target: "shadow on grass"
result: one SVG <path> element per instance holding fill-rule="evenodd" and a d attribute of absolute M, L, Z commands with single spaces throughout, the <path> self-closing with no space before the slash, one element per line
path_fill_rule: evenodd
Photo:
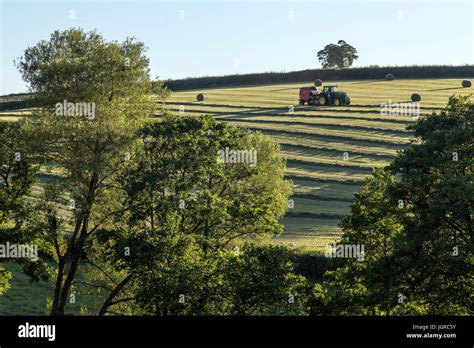
<path fill-rule="evenodd" d="M 366 84 L 370 83 L 385 82 L 386 80 L 384 79 L 380 79 L 382 80 L 375 80 L 365 81 L 357 82 L 353 82 L 352 85 L 357 84 Z M 390 82 L 390 81 L 386 81 L 388 82 Z"/>
<path fill-rule="evenodd" d="M 465 89 L 462 87 L 450 87 L 448 88 L 441 88 L 426 90 L 424 91 L 437 91 L 450 90 L 461 89 Z"/>
<path fill-rule="evenodd" d="M 299 90 L 300 87 L 292 87 L 290 88 L 284 88 L 280 89 L 270 90 L 270 92 L 284 91 L 291 90 Z"/>

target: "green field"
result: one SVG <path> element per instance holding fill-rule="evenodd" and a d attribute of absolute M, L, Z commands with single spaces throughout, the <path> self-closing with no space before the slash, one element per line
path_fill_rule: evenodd
<path fill-rule="evenodd" d="M 284 84 L 249 87 L 213 89 L 173 93 L 163 107 L 175 112 L 182 111 L 184 115 L 209 114 L 219 120 L 268 134 L 278 141 L 287 160 L 287 176 L 294 183 L 294 209 L 290 209 L 282 221 L 285 227 L 284 234 L 274 239 L 276 243 L 282 243 L 303 249 L 321 249 L 329 242 L 337 240 L 342 232 L 337 225 L 343 216 L 349 213 L 353 194 L 359 190 L 363 181 L 371 172 L 372 168 L 387 165 L 398 151 L 409 145 L 413 135 L 405 128 L 415 120 L 412 116 L 396 115 L 381 115 L 381 104 L 410 102 L 411 93 L 421 94 L 420 115 L 427 114 L 444 107 L 452 94 L 472 94 L 472 88 L 461 88 L 461 79 L 414 79 L 410 80 L 382 81 L 378 80 L 330 82 L 338 85 L 338 89 L 348 92 L 351 99 L 351 106 L 298 106 L 298 88 L 312 84 Z M 196 95 L 201 92 L 207 94 L 209 98 L 201 102 L 196 102 Z M 294 105 L 294 113 L 289 112 L 289 105 Z M 349 156 L 347 161 L 342 157 L 346 151 Z"/>
<path fill-rule="evenodd" d="M 338 89 L 348 92 L 351 99 L 351 106 L 298 106 L 298 91 L 301 86 L 310 86 L 312 82 L 303 83 L 186 91 L 173 93 L 161 107 L 174 112 L 182 111 L 184 115 L 210 114 L 218 120 L 265 133 L 281 144 L 281 149 L 287 160 L 287 177 L 292 180 L 294 193 L 291 198 L 294 202 L 294 208 L 288 211 L 282 222 L 285 227 L 283 235 L 275 237 L 274 241 L 302 249 L 322 249 L 327 243 L 338 239 L 341 233 L 338 223 L 349 212 L 354 193 L 359 190 L 364 179 L 370 174 L 373 167 L 385 166 L 392 160 L 398 151 L 409 145 L 413 135 L 405 128 L 415 120 L 413 116 L 395 115 L 381 115 L 381 103 L 408 103 L 413 92 L 421 95 L 420 111 L 421 115 L 437 111 L 444 107 L 452 94 L 472 94 L 472 88 L 461 88 L 461 79 L 406 79 L 392 81 L 366 80 L 330 82 L 338 85 Z M 28 115 L 31 111 L 26 109 L 0 112 L 0 121 L 17 120 Z M 53 168 L 42 170 L 41 180 L 47 180 L 49 175 L 62 175 Z M 201 92 L 209 96 L 204 102 L 196 102 L 196 95 Z M 346 151 L 349 157 L 345 160 L 343 156 Z M 290 114 L 290 106 L 295 108 Z"/>
<path fill-rule="evenodd" d="M 176 112 L 183 108 L 185 115 L 209 114 L 222 121 L 260 131 L 270 136 L 281 144 L 281 149 L 287 159 L 287 177 L 292 180 L 294 208 L 289 210 L 281 222 L 285 227 L 283 235 L 274 238 L 274 242 L 305 250 L 322 250 L 327 243 L 340 239 L 341 231 L 338 225 L 342 217 L 350 212 L 350 206 L 365 177 L 370 176 L 371 168 L 383 166 L 389 163 L 399 150 L 407 146 L 412 136 L 405 128 L 415 120 L 410 116 L 385 116 L 380 113 L 380 104 L 390 102 L 409 102 L 411 93 L 417 92 L 422 96 L 420 112 L 425 115 L 446 106 L 449 96 L 456 94 L 470 94 L 473 88 L 465 89 L 459 87 L 461 79 L 432 79 L 427 80 L 371 81 L 349 81 L 337 82 L 338 88 L 348 92 L 353 102 L 350 106 L 332 107 L 298 106 L 298 91 L 300 87 L 312 83 L 259 86 L 255 87 L 215 89 L 172 93 L 167 102 L 159 107 Z M 7 267 L 14 275 L 11 287 L 0 304 L 0 315 L 11 314 L 45 314 L 48 297 L 52 295 L 50 285 L 43 282 L 31 284 L 18 265 L 6 262 Z M 28 116 L 32 110 L 0 111 L 0 121 L 12 121 Z M 53 175 L 61 175 L 59 169 L 43 167 L 39 180 L 46 181 Z M 97 299 L 86 296 L 77 302 L 86 304 L 89 309 L 96 308 Z M 198 92 L 208 93 L 208 99 L 203 102 L 196 102 L 195 97 Z M 81 313 L 81 305 L 70 305 L 69 312 L 76 314 Z M 290 105 L 294 105 L 294 113 L 288 113 Z M 347 161 L 342 157 L 346 151 L 349 156 Z M 33 195 L 38 193 L 39 187 L 34 187 Z M 1 97 L 0 102 L 9 98 Z"/>

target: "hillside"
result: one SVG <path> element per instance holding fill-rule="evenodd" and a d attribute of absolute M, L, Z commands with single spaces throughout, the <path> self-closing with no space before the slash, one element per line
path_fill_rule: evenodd
<path fill-rule="evenodd" d="M 460 88 L 461 79 L 414 79 L 390 81 L 369 80 L 361 81 L 345 81 L 337 83 L 340 90 L 348 92 L 352 101 L 351 106 L 333 107 L 298 106 L 298 91 L 301 86 L 310 86 L 311 82 L 235 88 L 207 89 L 173 93 L 165 104 L 158 106 L 174 112 L 181 110 L 187 115 L 209 114 L 221 121 L 263 132 L 271 136 L 281 144 L 281 148 L 287 159 L 287 177 L 294 182 L 293 194 L 294 208 L 289 210 L 281 222 L 285 227 L 283 235 L 274 238 L 274 243 L 282 243 L 306 251 L 323 249 L 326 244 L 340 238 L 341 231 L 338 225 L 342 217 L 350 212 L 350 206 L 365 177 L 369 175 L 372 168 L 387 165 L 398 151 L 407 146 L 412 139 L 412 135 L 405 128 L 415 120 L 410 116 L 381 115 L 381 103 L 409 102 L 411 93 L 416 92 L 422 96 L 420 107 L 421 114 L 428 114 L 445 106 L 450 95 L 457 94 L 471 94 L 472 88 Z M 8 263 L 6 267 L 15 274 L 12 287 L 5 297 L 7 304 L 0 309 L 0 314 L 22 313 L 27 314 L 43 314 L 47 299 L 48 287 L 45 283 L 30 283 L 16 265 Z M 4 109 L 14 109 L 0 112 L 0 121 L 15 121 L 30 114 L 31 109 L 16 109 L 23 104 L 25 96 L 1 97 L 0 106 Z M 45 182 L 51 175 L 62 175 L 53 168 L 43 168 L 39 179 Z M 33 302 L 27 305 L 22 300 L 26 290 L 31 291 Z M 196 95 L 201 91 L 209 96 L 204 102 L 196 102 Z M 94 298 L 84 298 L 90 308 L 95 308 Z M 73 306 L 68 310 L 76 315 L 80 312 L 79 306 Z M 294 105 L 294 113 L 288 113 L 290 105 Z M 343 156 L 346 151 L 349 156 L 347 162 Z"/>
<path fill-rule="evenodd" d="M 306 249 L 321 249 L 329 242 L 339 238 L 341 231 L 337 225 L 343 216 L 349 213 L 354 193 L 359 190 L 363 181 L 371 172 L 372 168 L 387 165 L 397 153 L 410 143 L 413 135 L 405 128 L 414 121 L 414 116 L 392 115 L 382 115 L 380 104 L 410 102 L 411 93 L 421 94 L 420 115 L 428 114 L 445 106 L 449 97 L 454 94 L 470 94 L 473 88 L 461 88 L 461 79 L 411 79 L 407 80 L 386 81 L 374 80 L 336 82 L 338 89 L 348 92 L 352 101 L 351 106 L 298 106 L 298 91 L 301 86 L 311 86 L 311 82 L 235 88 L 209 89 L 173 93 L 164 106 L 175 113 L 181 109 L 187 115 L 210 114 L 219 120 L 262 132 L 271 136 L 281 144 L 281 148 L 287 159 L 287 177 L 294 182 L 294 209 L 289 209 L 283 221 L 285 231 L 282 236 L 275 238 L 275 242 L 288 244 Z M 206 93 L 209 98 L 202 102 L 195 101 L 198 92 Z M 294 105 L 294 113 L 289 113 L 289 105 Z M 347 161 L 343 156 L 346 151 L 348 155 Z"/>
<path fill-rule="evenodd" d="M 292 197 L 294 208 L 289 209 L 282 222 L 285 227 L 283 235 L 275 238 L 275 243 L 283 243 L 305 249 L 322 249 L 327 243 L 338 239 L 341 232 L 337 224 L 349 212 L 354 193 L 360 190 L 363 181 L 371 172 L 372 168 L 387 165 L 397 153 L 410 143 L 412 136 L 405 128 L 414 121 L 414 116 L 392 115 L 381 115 L 381 104 L 410 102 L 410 95 L 415 92 L 421 95 L 420 111 L 421 115 L 437 111 L 444 107 L 452 94 L 472 94 L 472 88 L 461 88 L 461 79 L 406 79 L 391 81 L 374 80 L 331 82 L 338 85 L 339 90 L 348 92 L 352 102 L 350 106 L 298 106 L 298 91 L 301 86 L 310 86 L 313 82 L 268 85 L 255 87 L 240 87 L 213 89 L 204 89 L 172 93 L 164 105 L 157 105 L 173 112 L 183 111 L 185 115 L 210 114 L 218 120 L 265 133 L 278 141 L 287 160 L 287 177 L 293 181 L 294 193 Z M 0 104 L 1 110 L 9 109 L 0 113 L 0 121 L 15 121 L 30 114 L 31 109 L 17 109 L 24 101 L 24 94 L 12 97 L 2 97 Z M 47 180 L 48 176 L 61 174 L 50 169 L 43 169 L 40 180 Z M 201 92 L 206 93 L 209 98 L 201 102 L 196 102 L 196 95 Z M 289 113 L 289 106 L 294 106 L 294 113 Z"/>

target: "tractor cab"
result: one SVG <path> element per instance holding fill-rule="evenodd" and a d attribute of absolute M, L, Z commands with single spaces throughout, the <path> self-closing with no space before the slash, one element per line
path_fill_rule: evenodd
<path fill-rule="evenodd" d="M 337 86 L 335 85 L 331 86 L 324 86 L 323 89 L 323 93 L 329 93 L 333 94 L 333 93 L 337 92 Z"/>
<path fill-rule="evenodd" d="M 338 91 L 336 85 L 332 85 L 328 86 L 324 86 L 322 91 L 318 97 L 318 105 L 334 105 L 338 106 L 343 105 L 350 105 L 350 98 L 348 97 L 346 92 Z"/>

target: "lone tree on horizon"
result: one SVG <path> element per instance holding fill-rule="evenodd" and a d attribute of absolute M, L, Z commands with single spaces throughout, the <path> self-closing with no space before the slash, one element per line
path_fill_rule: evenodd
<path fill-rule="evenodd" d="M 329 44 L 324 47 L 324 49 L 320 50 L 317 54 L 318 59 L 324 69 L 329 68 L 346 68 L 352 66 L 354 60 L 358 60 L 357 50 L 352 46 L 347 43 L 343 40 L 339 40 L 337 44 Z"/>

